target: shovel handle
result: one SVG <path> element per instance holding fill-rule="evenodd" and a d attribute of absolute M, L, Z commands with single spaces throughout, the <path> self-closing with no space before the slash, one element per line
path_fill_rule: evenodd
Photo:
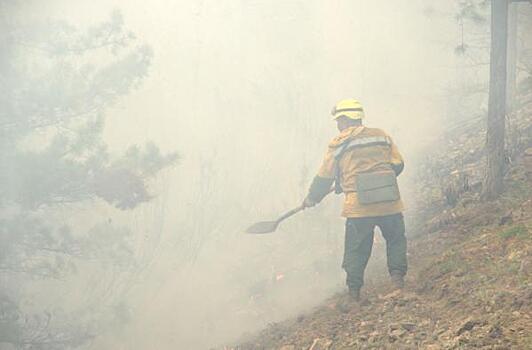
<path fill-rule="evenodd" d="M 305 209 L 306 208 L 304 204 L 301 204 L 301 205 L 287 212 L 278 218 L 276 222 L 277 222 L 277 224 L 281 223 L 281 222 L 290 217 Z M 326 196 L 333 192 L 334 192 L 334 188 L 331 188 L 327 194 L 326 195 Z"/>
<path fill-rule="evenodd" d="M 276 222 L 278 224 L 285 220 L 286 219 L 296 214 L 301 211 L 305 208 L 303 204 L 287 212 L 278 218 Z"/>

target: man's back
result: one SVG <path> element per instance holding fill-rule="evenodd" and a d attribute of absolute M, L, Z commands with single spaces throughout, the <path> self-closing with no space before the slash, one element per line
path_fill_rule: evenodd
<path fill-rule="evenodd" d="M 353 137 L 348 140 L 344 153 L 338 160 L 338 180 L 345 195 L 344 209 L 341 216 L 348 217 L 370 217 L 388 215 L 399 213 L 403 211 L 403 205 L 401 199 L 392 200 L 380 202 L 362 204 L 359 199 L 357 179 L 359 174 L 366 173 L 370 174 L 389 173 L 394 173 L 394 165 L 403 163 L 402 158 L 389 136 L 382 129 L 362 127 L 363 129 Z"/>
<path fill-rule="evenodd" d="M 344 130 L 330 142 L 328 151 L 321 168 L 318 173 L 320 176 L 334 178 L 345 194 L 344 208 L 342 213 L 343 217 L 371 217 L 396 214 L 403 211 L 403 205 L 400 198 L 372 203 L 360 203 L 357 192 L 359 190 L 357 180 L 360 174 L 383 174 L 390 173 L 397 176 L 403 169 L 403 160 L 397 148 L 390 137 L 381 129 L 356 126 Z"/>
<path fill-rule="evenodd" d="M 321 166 L 310 187 L 309 192 L 303 203 L 304 207 L 313 206 L 321 201 L 330 191 L 331 185 L 335 182 L 336 190 L 345 194 L 343 216 L 347 218 L 343 267 L 347 274 L 346 283 L 349 289 L 347 300 L 358 300 L 363 282 L 364 272 L 371 254 L 375 227 L 379 227 L 387 243 L 387 262 L 392 281 L 396 287 L 402 288 L 404 284 L 404 277 L 407 271 L 406 241 L 404 221 L 402 216 L 403 206 L 400 196 L 396 177 L 402 172 L 404 165 L 402 157 L 390 137 L 383 130 L 363 127 L 362 120 L 365 116 L 361 103 L 354 99 L 347 99 L 339 102 L 333 109 L 332 114 L 340 134 L 331 141 Z"/>

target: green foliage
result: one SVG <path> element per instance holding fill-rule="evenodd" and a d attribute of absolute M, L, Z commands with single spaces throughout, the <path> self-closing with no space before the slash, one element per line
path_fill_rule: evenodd
<path fill-rule="evenodd" d="M 499 237 L 503 239 L 507 239 L 515 237 L 520 238 L 530 238 L 530 236 L 527 227 L 523 225 L 517 225 L 509 228 L 499 233 Z"/>
<path fill-rule="evenodd" d="M 441 274 L 446 274 L 454 271 L 461 267 L 463 265 L 463 261 L 461 257 L 459 256 L 457 252 L 453 251 L 450 251 L 445 257 L 445 259 L 441 260 L 438 265 L 438 268 Z"/>
<path fill-rule="evenodd" d="M 146 180 L 177 160 L 177 154 L 162 155 L 157 147 L 151 143 L 147 144 L 138 159 L 132 162 L 130 149 L 122 158 L 108 154 L 102 138 L 105 110 L 120 97 L 130 92 L 147 74 L 152 55 L 151 49 L 144 45 L 134 46 L 134 36 L 124 29 L 120 13 L 114 12 L 109 21 L 84 31 L 80 31 L 64 23 L 35 23 L 17 28 L 16 40 L 8 42 L 4 54 L 20 62 L 16 67 L 10 62 L 0 66 L 0 74 L 5 77 L 0 102 L 4 107 L 0 112 L 0 162 L 5 168 L 0 177 L 0 202 L 5 203 L 15 203 L 31 210 L 44 206 L 76 202 L 99 197 L 122 209 L 130 209 L 150 199 L 146 186 Z M 96 65 L 92 59 L 95 50 L 108 59 Z M 38 54 L 28 51 L 27 47 L 39 49 Z M 23 146 L 39 144 L 38 150 Z"/>
<path fill-rule="evenodd" d="M 105 305 L 94 304 L 97 286 L 87 292 L 87 300 L 92 300 L 73 315 L 56 305 L 52 311 L 45 309 L 30 311 L 24 308 L 30 297 L 23 293 L 26 287 L 41 283 L 49 286 L 55 282 L 62 290 L 61 281 L 76 277 L 83 269 L 111 273 L 113 281 L 123 274 L 135 272 L 138 267 L 132 233 L 128 228 L 116 226 L 107 217 L 90 221 L 102 221 L 93 227 L 85 227 L 84 222 L 72 227 L 56 219 L 58 209 L 76 213 L 73 205 L 89 204 L 98 198 L 121 210 L 132 209 L 152 198 L 148 190 L 148 181 L 179 159 L 176 153 L 163 154 L 155 144 L 149 143 L 143 146 L 132 146 L 122 155 L 110 154 L 102 136 L 106 110 L 120 98 L 133 90 L 147 76 L 153 53 L 148 46 L 136 44 L 134 35 L 125 29 L 120 12 L 113 12 L 109 20 L 84 31 L 63 22 L 21 22 L 0 29 L 0 106 L 0 235 L 0 272 L 4 285 L 0 291 L 0 344 L 7 342 L 20 349 L 73 349 L 85 344 L 98 330 L 98 314 Z M 117 284 L 106 285 L 102 277 L 105 294 L 111 295 Z M 127 309 L 123 304 L 120 309 L 124 316 Z"/>

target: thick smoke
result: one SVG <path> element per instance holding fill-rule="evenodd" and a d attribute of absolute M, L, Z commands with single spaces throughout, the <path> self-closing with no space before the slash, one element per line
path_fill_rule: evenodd
<path fill-rule="evenodd" d="M 178 1 L 54 1 L 7 2 L 0 9 L 5 27 L 14 32 L 18 26 L 41 22 L 43 26 L 60 21 L 82 31 L 114 17 L 135 35 L 135 49 L 145 49 L 147 66 L 129 66 L 140 78 L 103 111 L 103 138 L 111 153 L 123 154 L 131 145 L 154 141 L 162 155 L 178 151 L 180 159 L 170 167 L 162 166 L 150 182 L 149 194 L 155 197 L 131 210 L 121 211 L 100 201 L 64 207 L 49 219 L 88 228 L 102 221 L 131 230 L 129 247 L 135 259 L 126 278 L 100 286 L 99 281 L 111 276 L 111 262 L 83 267 L 73 276 L 65 277 L 61 284 L 51 283 L 47 289 L 25 291 L 51 308 L 61 304 L 68 311 L 97 309 L 110 327 L 90 330 L 91 340 L 81 346 L 94 349 L 203 349 L 224 343 L 306 310 L 343 289 L 344 276 L 340 266 L 343 246 L 343 220 L 339 217 L 341 198 L 334 196 L 284 223 L 275 234 L 260 236 L 245 235 L 242 230 L 255 221 L 271 219 L 301 203 L 329 140 L 337 132 L 328 112 L 338 99 L 356 96 L 365 106 L 368 125 L 381 128 L 390 133 L 406 158 L 406 171 L 400 180 L 407 205 L 412 207 L 409 184 L 416 172 L 412 165 L 427 145 L 438 135 L 449 114 L 446 86 L 456 73 L 453 49 L 460 35 L 453 17 L 454 5 L 435 1 L 317 1 L 216 0 Z M 384 268 L 382 244 L 377 246 L 368 279 L 371 284 L 372 272 Z M 93 301 L 91 286 L 105 289 L 105 297 Z M 109 53 L 87 58 L 91 62 L 105 61 Z M 27 49 L 22 55 L 38 55 Z M 109 319 L 109 309 L 116 317 Z"/>

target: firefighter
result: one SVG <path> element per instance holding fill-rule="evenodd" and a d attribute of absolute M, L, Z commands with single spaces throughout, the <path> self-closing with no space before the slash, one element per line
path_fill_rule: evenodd
<path fill-rule="evenodd" d="M 333 109 L 332 114 L 340 133 L 330 143 L 322 164 L 310 187 L 308 194 L 303 203 L 304 207 L 312 207 L 321 201 L 330 191 L 334 183 L 335 193 L 344 193 L 345 197 L 342 214 L 346 219 L 344 256 L 342 266 L 347 275 L 346 282 L 349 290 L 347 297 L 354 301 L 359 301 L 364 279 L 364 272 L 371 254 L 375 227 L 379 227 L 386 241 L 388 271 L 395 286 L 401 290 L 404 286 L 404 277 L 407 271 L 407 265 L 405 227 L 402 214 L 403 208 L 396 177 L 403 171 L 404 162 L 396 146 L 388 135 L 380 129 L 365 127 L 362 122 L 364 118 L 364 111 L 360 102 L 354 99 L 341 100 Z"/>

